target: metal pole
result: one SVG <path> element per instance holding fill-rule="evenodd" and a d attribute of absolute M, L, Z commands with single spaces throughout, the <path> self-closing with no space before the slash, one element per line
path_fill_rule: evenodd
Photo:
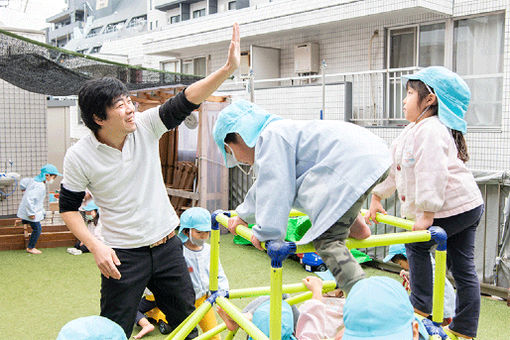
<path fill-rule="evenodd" d="M 322 75 L 322 107 L 320 120 L 325 119 L 325 93 L 326 87 L 325 89 L 326 80 L 326 76 L 325 72 L 327 65 L 325 59 L 323 59 L 320 67 Z"/>
<path fill-rule="evenodd" d="M 253 69 L 250 68 L 249 77 L 249 88 L 250 100 L 253 104 L 255 102 L 254 91 L 254 73 Z"/>

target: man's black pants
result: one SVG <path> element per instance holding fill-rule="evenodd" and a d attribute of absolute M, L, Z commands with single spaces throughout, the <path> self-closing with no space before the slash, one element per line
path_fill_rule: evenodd
<path fill-rule="evenodd" d="M 190 314 L 194 311 L 195 293 L 185 260 L 183 256 L 182 243 L 180 239 L 174 236 L 165 243 L 153 248 L 147 247 L 128 249 L 114 249 L 121 263 L 118 269 L 121 274 L 121 280 L 108 279 L 101 275 L 101 315 L 117 323 L 123 328 L 127 338 L 131 336 L 139 303 L 145 288 L 149 288 L 153 293 L 159 307 L 165 315 L 171 328 L 175 328 Z M 188 340 L 198 336 L 198 332 L 196 328 L 189 335 Z"/>

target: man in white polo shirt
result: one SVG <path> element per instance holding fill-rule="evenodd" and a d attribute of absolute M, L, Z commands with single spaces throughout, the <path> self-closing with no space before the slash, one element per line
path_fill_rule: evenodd
<path fill-rule="evenodd" d="M 173 230 L 178 226 L 179 220 L 169 200 L 161 173 L 159 153 L 159 138 L 168 130 L 176 127 L 229 77 L 239 65 L 240 59 L 239 27 L 235 23 L 226 64 L 205 78 L 191 85 L 162 105 L 136 114 L 133 104 L 123 83 L 114 78 L 105 78 L 88 81 L 79 91 L 79 103 L 83 121 L 92 132 L 67 150 L 64 162 L 64 178 L 62 182 L 60 197 L 60 209 L 62 217 L 68 227 L 91 251 L 101 272 L 101 315 L 118 323 L 130 338 L 138 305 L 145 287 L 149 288 L 154 294 L 161 310 L 165 313 L 170 326 L 175 327 L 194 310 L 194 292 L 182 251 L 182 243 Z M 87 188 L 100 208 L 100 219 L 103 226 L 102 235 L 104 243 L 100 241 L 88 231 L 78 211 Z M 196 328 L 187 338 L 197 337 Z"/>

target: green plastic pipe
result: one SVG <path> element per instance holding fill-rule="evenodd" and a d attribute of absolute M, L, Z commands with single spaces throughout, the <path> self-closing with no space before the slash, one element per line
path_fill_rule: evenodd
<path fill-rule="evenodd" d="M 269 340 L 269 338 L 249 320 L 245 317 L 243 313 L 227 299 L 223 297 L 217 297 L 216 302 L 236 323 L 243 329 L 255 340 Z"/>
<path fill-rule="evenodd" d="M 185 321 L 180 324 L 178 328 L 180 328 L 176 333 L 175 329 L 165 340 L 184 340 L 187 336 L 198 324 L 202 320 L 206 313 L 210 310 L 212 306 L 209 301 L 205 300 Z"/>
<path fill-rule="evenodd" d="M 432 320 L 437 323 L 442 324 L 443 320 L 444 306 L 444 291 L 446 276 L 446 262 L 447 254 L 445 250 L 441 251 L 436 250 L 435 255 L 435 271 L 434 276 L 433 297 Z"/>
<path fill-rule="evenodd" d="M 226 326 L 223 322 L 222 324 L 218 325 L 215 327 L 204 333 L 203 333 L 197 337 L 196 337 L 192 340 L 205 340 L 209 339 L 218 334 L 222 332 L 228 328 Z"/>
<path fill-rule="evenodd" d="M 401 218 L 389 215 L 382 214 L 377 212 L 376 217 L 376 221 L 382 223 L 383 223 L 404 229 L 408 230 L 412 230 L 415 223 L 415 221 Z M 368 211 L 369 210 L 363 209 L 361 209 L 361 213 L 364 217 Z"/>
<path fill-rule="evenodd" d="M 283 276 L 282 267 L 275 268 L 271 267 L 271 275 L 270 284 L 271 288 L 270 301 L 270 340 L 281 340 L 281 325 L 282 303 L 282 290 Z"/>
<path fill-rule="evenodd" d="M 219 253 L 220 231 L 215 229 L 211 230 L 210 253 L 210 260 L 209 291 L 217 291 L 218 289 Z"/>
<path fill-rule="evenodd" d="M 259 287 L 249 288 L 235 289 L 229 290 L 229 299 L 253 297 L 265 295 L 269 295 L 271 292 L 271 287 Z M 302 283 L 296 283 L 292 284 L 286 284 L 282 286 L 282 293 L 290 294 L 308 291 L 308 288 Z M 337 283 L 333 280 L 323 281 L 323 291 L 329 291 L 335 289 Z"/>

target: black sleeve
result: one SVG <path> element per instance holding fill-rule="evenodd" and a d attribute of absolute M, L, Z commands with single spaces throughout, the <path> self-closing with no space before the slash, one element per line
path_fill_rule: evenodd
<path fill-rule="evenodd" d="M 166 101 L 159 109 L 159 115 L 162 121 L 169 131 L 170 130 L 176 128 L 192 111 L 196 109 L 200 106 L 192 103 L 188 101 L 184 94 L 185 90 L 183 90 L 175 96 Z"/>
<path fill-rule="evenodd" d="M 60 188 L 59 199 L 59 209 L 60 213 L 71 211 L 78 211 L 82 203 L 85 196 L 85 191 L 79 192 L 74 192 L 67 189 L 61 184 Z"/>

